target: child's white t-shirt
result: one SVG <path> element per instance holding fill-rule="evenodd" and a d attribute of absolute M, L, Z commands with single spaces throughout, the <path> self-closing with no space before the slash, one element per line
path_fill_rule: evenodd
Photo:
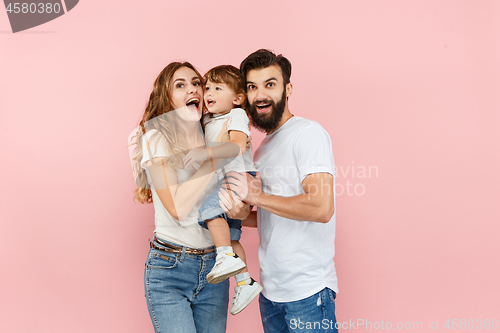
<path fill-rule="evenodd" d="M 224 123 L 229 119 L 227 126 L 227 132 L 234 130 L 242 132 L 249 136 L 250 136 L 249 119 L 245 111 L 240 108 L 235 108 L 226 114 L 220 115 L 214 114 L 211 118 L 208 114 L 203 117 L 203 123 L 205 126 L 205 141 L 210 148 L 214 145 L 215 140 L 221 131 Z M 236 157 L 228 164 L 224 168 L 225 172 L 232 171 L 242 172 L 251 171 L 258 171 L 253 163 L 252 150 L 251 148 L 245 151 L 242 155 Z"/>

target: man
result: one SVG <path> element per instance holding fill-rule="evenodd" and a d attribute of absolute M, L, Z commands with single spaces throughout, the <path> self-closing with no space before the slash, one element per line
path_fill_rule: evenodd
<path fill-rule="evenodd" d="M 337 290 L 337 278 L 333 260 L 335 231 L 334 174 L 334 163 L 331 142 L 328 134 L 318 123 L 293 115 L 288 108 L 288 100 L 293 90 L 290 82 L 291 64 L 286 58 L 266 50 L 259 50 L 249 55 L 241 64 L 240 68 L 246 84 L 249 105 L 248 110 L 253 126 L 266 132 L 266 136 L 255 154 L 255 164 L 259 172 L 254 180 L 250 175 L 231 173 L 226 186 L 239 196 L 246 205 L 241 204 L 232 192 L 224 192 L 221 196 L 221 204 L 230 216 L 247 216 L 242 225 L 257 226 L 260 239 L 259 257 L 263 290 L 259 302 L 263 326 L 266 333 L 294 332 L 337 332 L 334 301 Z M 250 212 L 250 205 L 258 207 L 256 212 Z"/>

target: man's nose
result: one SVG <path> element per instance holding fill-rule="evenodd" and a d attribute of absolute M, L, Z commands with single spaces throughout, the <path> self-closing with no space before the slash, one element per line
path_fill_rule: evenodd
<path fill-rule="evenodd" d="M 263 100 L 267 100 L 268 98 L 267 94 L 264 93 L 266 92 L 262 89 L 257 89 L 255 97 L 254 101 L 255 100 L 259 101 Z"/>

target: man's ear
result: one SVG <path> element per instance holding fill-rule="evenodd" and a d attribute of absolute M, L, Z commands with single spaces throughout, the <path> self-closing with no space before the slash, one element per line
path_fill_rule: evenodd
<path fill-rule="evenodd" d="M 237 94 L 233 101 L 233 104 L 236 105 L 241 105 L 243 102 L 245 98 L 245 95 L 243 94 Z"/>
<path fill-rule="evenodd" d="M 285 86 L 286 92 L 286 96 L 287 98 L 291 96 L 292 92 L 292 85 L 293 84 L 289 83 Z"/>

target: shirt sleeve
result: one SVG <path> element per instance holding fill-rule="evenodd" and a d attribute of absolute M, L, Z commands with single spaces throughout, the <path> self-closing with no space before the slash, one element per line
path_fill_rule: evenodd
<path fill-rule="evenodd" d="M 231 111 L 229 119 L 227 126 L 227 131 L 235 130 L 240 131 L 244 133 L 248 136 L 250 136 L 249 123 L 249 119 L 246 113 L 246 111 L 240 108 L 238 108 L 231 110 Z"/>
<path fill-rule="evenodd" d="M 294 152 L 301 179 L 302 182 L 307 175 L 317 173 L 329 173 L 335 178 L 335 172 L 334 159 L 332 149 L 331 139 L 325 129 L 317 123 L 312 124 L 303 128 L 299 134 L 298 134 L 294 143 Z"/>
<path fill-rule="evenodd" d="M 160 157 L 165 157 L 169 156 L 168 153 L 167 144 L 165 136 L 156 130 L 149 130 L 142 138 L 142 150 L 143 156 L 141 160 L 141 164 L 142 168 L 146 169 L 146 164 L 151 158 Z"/>

